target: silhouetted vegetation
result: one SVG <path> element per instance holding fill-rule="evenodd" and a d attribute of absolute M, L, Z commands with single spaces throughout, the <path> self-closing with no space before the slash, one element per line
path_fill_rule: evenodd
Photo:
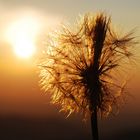
<path fill-rule="evenodd" d="M 51 99 L 52 103 L 57 104 L 61 106 L 61 111 L 68 112 L 68 116 L 74 112 L 82 112 L 85 118 L 91 117 L 91 122 L 93 138 L 94 140 L 98 140 L 98 127 L 97 120 L 98 116 L 101 117 L 106 117 L 115 110 L 119 108 L 120 105 L 124 103 L 125 98 L 127 94 L 126 89 L 125 91 L 126 82 L 123 83 L 119 81 L 114 73 L 119 70 L 120 67 L 124 67 L 129 65 L 130 58 L 132 55 L 131 49 L 135 44 L 135 42 L 131 32 L 127 34 L 119 36 L 112 28 L 111 23 L 111 19 L 102 13 L 95 16 L 91 14 L 86 14 L 80 23 L 78 23 L 78 26 L 73 29 L 68 29 L 67 27 L 63 26 L 60 31 L 55 33 L 48 42 L 44 56 L 40 64 L 40 73 L 41 79 L 40 83 L 45 92 L 51 94 Z"/>

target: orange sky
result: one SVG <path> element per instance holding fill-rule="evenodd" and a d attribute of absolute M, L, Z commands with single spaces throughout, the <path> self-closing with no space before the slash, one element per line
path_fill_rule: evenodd
<path fill-rule="evenodd" d="M 137 27 L 136 31 L 136 35 L 139 41 L 140 30 L 139 32 L 140 20 L 139 16 L 140 10 L 139 6 L 140 2 L 137 0 L 128 0 L 126 4 L 126 2 L 120 0 L 116 1 L 110 0 L 98 0 L 100 1 L 92 0 L 76 0 L 68 1 L 62 0 L 62 1 L 46 0 L 29 0 L 31 1 L 25 0 L 24 1 L 12 0 L 10 1 L 0 0 L 0 41 L 0 118 L 3 116 L 17 116 L 35 118 L 44 118 L 53 121 L 53 119 L 58 117 L 63 124 L 60 128 L 58 126 L 57 129 L 62 129 L 65 133 L 65 121 L 68 127 L 75 124 L 80 125 L 80 121 L 77 121 L 77 117 L 73 117 L 68 120 L 65 120 L 65 116 L 58 113 L 58 109 L 48 103 L 48 96 L 44 95 L 43 91 L 40 90 L 38 83 L 39 81 L 37 63 L 38 53 L 35 54 L 28 59 L 23 59 L 19 57 L 15 54 L 11 44 L 4 39 L 4 33 L 9 25 L 11 23 L 19 18 L 24 13 L 29 13 L 25 10 L 33 11 L 30 14 L 36 17 L 43 22 L 42 29 L 38 36 L 37 43 L 37 50 L 41 50 L 43 45 L 43 40 L 44 40 L 49 29 L 55 29 L 58 24 L 65 22 L 72 22 L 76 19 L 79 14 L 82 14 L 88 11 L 92 12 L 100 11 L 104 11 L 108 13 L 112 16 L 113 23 L 125 31 L 128 31 L 133 28 Z M 140 89 L 139 85 L 140 81 L 140 70 L 138 65 L 137 72 L 137 76 L 132 79 L 130 86 L 134 98 L 129 99 L 128 103 L 122 110 L 120 114 L 116 117 L 104 121 L 99 125 L 103 128 L 101 132 L 103 135 L 111 133 L 113 134 L 113 130 L 117 130 L 118 132 L 122 132 L 126 130 L 126 128 L 130 130 L 140 128 L 140 122 L 139 118 L 140 114 L 139 104 L 140 98 Z M 82 136 L 86 139 L 89 131 L 86 131 Z M 83 123 L 78 132 L 85 130 Z M 106 127 L 108 122 L 109 124 L 109 128 Z M 139 55 L 139 48 L 137 52 Z M 137 56 L 138 62 L 139 64 L 139 59 Z M 50 118 L 54 118 L 51 120 Z M 76 133 L 74 136 L 76 137 Z M 82 140 L 82 138 L 78 139 Z M 71 125 L 67 124 L 70 123 Z"/>

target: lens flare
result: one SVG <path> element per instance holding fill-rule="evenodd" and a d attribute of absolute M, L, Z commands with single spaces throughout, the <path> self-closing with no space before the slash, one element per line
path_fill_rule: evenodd
<path fill-rule="evenodd" d="M 38 20 L 36 18 L 32 17 L 31 17 L 26 16 L 19 19 L 12 24 L 11 24 L 7 30 L 6 35 L 6 39 L 7 37 L 8 41 L 12 46 L 17 56 L 24 58 L 28 58 L 32 56 L 35 53 L 36 49 L 36 41 L 37 35 L 39 32 L 40 28 L 40 24 Z"/>

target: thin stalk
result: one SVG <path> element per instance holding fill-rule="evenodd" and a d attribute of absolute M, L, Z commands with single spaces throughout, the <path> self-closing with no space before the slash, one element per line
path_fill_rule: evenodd
<path fill-rule="evenodd" d="M 91 115 L 91 123 L 92 135 L 92 139 L 95 140 L 99 140 L 98 129 L 98 124 L 97 113 L 97 109 L 98 108 L 94 107 L 94 111 Z"/>

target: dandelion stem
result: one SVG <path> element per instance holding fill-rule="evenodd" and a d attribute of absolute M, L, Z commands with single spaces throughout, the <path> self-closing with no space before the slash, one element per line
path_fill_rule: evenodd
<path fill-rule="evenodd" d="M 97 106 L 96 108 L 95 106 L 94 111 L 95 112 L 91 113 L 91 124 L 92 132 L 92 136 L 93 140 L 99 140 L 98 131 L 98 125 L 97 112 Z"/>

